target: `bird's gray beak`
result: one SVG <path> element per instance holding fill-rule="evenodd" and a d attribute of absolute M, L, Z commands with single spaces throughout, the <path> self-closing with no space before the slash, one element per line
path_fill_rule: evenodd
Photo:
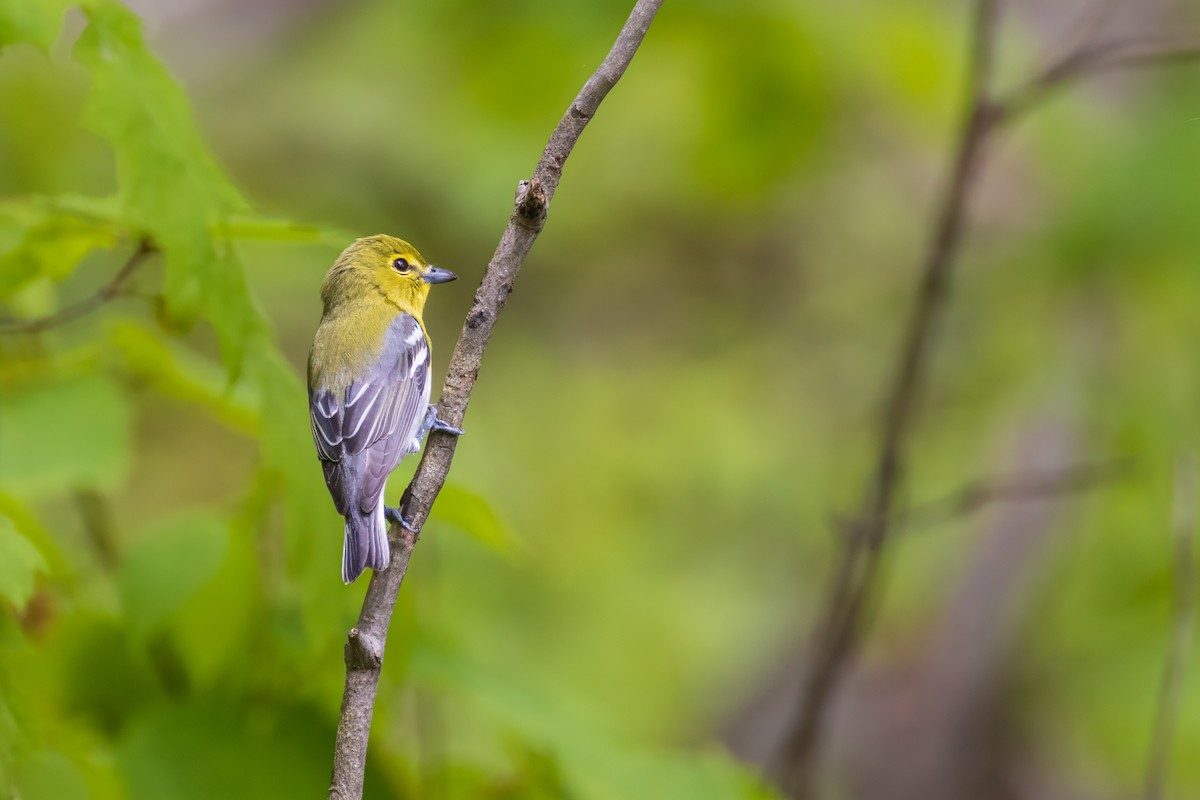
<path fill-rule="evenodd" d="M 430 266 L 422 277 L 425 282 L 431 284 L 437 284 L 444 283 L 456 280 L 458 277 L 454 272 L 433 266 Z"/>

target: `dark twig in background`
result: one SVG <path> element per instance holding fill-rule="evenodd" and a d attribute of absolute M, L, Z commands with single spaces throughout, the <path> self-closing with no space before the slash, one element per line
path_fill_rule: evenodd
<path fill-rule="evenodd" d="M 1137 41 L 1096 45 L 1085 42 L 1021 88 L 1006 96 L 995 95 L 992 84 L 999 27 L 999 0 L 975 0 L 966 101 L 951 172 L 937 209 L 933 232 L 921 264 L 919 284 L 892 378 L 884 392 L 883 421 L 875 466 L 861 506 L 846 528 L 811 641 L 800 699 L 770 766 L 771 775 L 794 798 L 813 797 L 822 737 L 829 706 L 855 654 L 862 631 L 864 614 L 874 596 L 884 546 L 895 523 L 894 505 L 906 470 L 907 443 L 914 425 L 938 325 L 946 309 L 951 279 L 962 241 L 968 207 L 991 138 L 1001 125 L 1013 121 L 1057 88 L 1105 69 L 1171 62 L 1200 57 L 1200 42 L 1186 44 Z M 1099 31 L 1112 11 L 1106 11 L 1094 25 Z"/>
<path fill-rule="evenodd" d="M 1049 471 L 979 480 L 969 484 L 942 498 L 915 505 L 898 516 L 897 527 L 916 527 L 944 522 L 974 513 L 991 504 L 1050 498 L 1086 491 L 1125 477 L 1130 473 L 1132 466 L 1129 461 L 1117 461 L 1076 465 Z"/>
<path fill-rule="evenodd" d="M 1005 122 L 1017 119 L 1039 102 L 1047 98 L 1057 90 L 1102 72 L 1122 68 L 1149 67 L 1200 60 L 1200 41 L 1193 40 L 1155 41 L 1136 39 L 1082 45 L 1054 64 L 1023 86 L 1013 91 L 998 105 L 998 121 Z"/>
<path fill-rule="evenodd" d="M 927 367 L 927 357 L 936 323 L 941 316 L 962 234 L 966 205 L 991 123 L 990 89 L 996 33 L 997 0 L 979 0 L 976 6 L 968 98 L 952 173 L 939 207 L 936 225 L 922 266 L 920 287 L 897 360 L 897 367 L 886 394 L 883 428 L 875 472 L 862 506 L 844 538 L 825 603 L 814 634 L 804 686 L 794 722 L 786 734 L 772 771 L 791 796 L 808 797 L 812 793 L 819 747 L 828 704 L 855 649 L 860 621 L 878 570 L 882 547 L 889 532 L 896 492 L 902 478 L 906 443 Z"/>
<path fill-rule="evenodd" d="M 30 320 L 0 322 L 0 334 L 28 334 L 39 333 L 75 320 L 93 311 L 108 302 L 122 295 L 123 285 L 145 261 L 146 257 L 156 250 L 148 240 L 142 240 L 134 252 L 119 271 L 105 284 L 93 294 L 50 315 Z"/>
<path fill-rule="evenodd" d="M 511 217 L 484 275 L 452 355 L 439 403 L 440 418 L 460 428 L 496 317 L 506 301 L 525 258 L 545 223 L 547 207 L 556 189 L 566 161 L 583 130 L 607 94 L 621 78 L 645 36 L 663 0 L 638 0 L 612 49 L 571 104 L 553 132 L 530 181 L 521 182 Z M 357 626 L 350 631 L 345 649 L 347 675 L 337 735 L 329 798 L 347 800 L 361 798 L 369 733 L 389 623 L 417 535 L 393 526 L 391 561 L 387 569 L 372 575 Z M 406 513 L 417 529 L 423 525 L 449 471 L 457 442 L 456 437 L 432 432 L 419 465 L 405 496 Z"/>
<path fill-rule="evenodd" d="M 1197 521 L 1197 468 L 1194 456 L 1185 453 L 1176 460 L 1172 520 L 1174 570 L 1171 639 L 1163 673 L 1152 733 L 1144 797 L 1148 800 L 1161 800 L 1164 794 L 1173 738 L 1179 712 L 1194 628 L 1196 595 L 1194 540 Z"/>

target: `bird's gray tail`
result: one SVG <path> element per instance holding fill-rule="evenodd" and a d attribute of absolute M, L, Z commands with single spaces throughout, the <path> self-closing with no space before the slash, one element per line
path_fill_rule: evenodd
<path fill-rule="evenodd" d="M 345 522 L 342 568 L 343 581 L 347 584 L 352 583 L 368 566 L 377 571 L 383 569 L 389 564 L 390 552 L 384 515 L 384 508 L 382 498 L 379 504 L 371 514 L 360 514 L 357 508 L 352 508 Z"/>

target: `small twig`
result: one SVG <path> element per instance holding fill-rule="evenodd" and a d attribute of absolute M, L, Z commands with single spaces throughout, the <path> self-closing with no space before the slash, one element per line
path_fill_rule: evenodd
<path fill-rule="evenodd" d="M 30 334 L 39 333 L 70 322 L 86 315 L 102 305 L 122 295 L 123 285 L 144 261 L 147 256 L 155 251 L 155 247 L 147 240 L 142 240 L 136 249 L 123 266 L 110 280 L 91 295 L 63 308 L 52 314 L 31 320 L 17 321 L 9 320 L 0 322 L 0 335 L 9 334 Z"/>
<path fill-rule="evenodd" d="M 1057 48 L 1061 52 L 1074 52 L 1105 33 L 1114 17 L 1124 4 L 1126 0 L 1095 0 L 1095 2 L 1086 3 L 1079 16 L 1068 46 Z"/>
<path fill-rule="evenodd" d="M 899 515 L 895 523 L 897 527 L 913 527 L 940 523 L 974 513 L 991 504 L 1041 499 L 1082 492 L 1104 485 L 1128 475 L 1132 466 L 1128 460 L 1076 465 L 1057 470 L 1014 476 L 979 480 L 966 485 L 945 497 L 916 505 Z"/>
<path fill-rule="evenodd" d="M 555 128 L 530 180 L 521 182 L 510 219 L 478 289 L 451 358 L 438 406 L 441 419 L 460 428 L 493 326 L 512 289 L 525 258 L 541 230 L 564 165 L 583 130 L 609 92 L 621 78 L 645 36 L 663 0 L 638 0 L 614 45 L 596 72 L 591 76 Z M 390 530 L 392 548 L 389 568 L 372 574 L 357 626 L 350 633 L 345 652 L 347 676 L 339 723 L 329 797 L 333 800 L 355 800 L 361 798 L 370 725 L 389 623 L 417 536 L 394 526 Z M 431 434 L 417 470 L 407 491 L 404 506 L 410 521 L 418 529 L 423 525 L 449 471 L 457 442 L 456 437 L 437 432 Z"/>
<path fill-rule="evenodd" d="M 1195 580 L 1194 539 L 1197 522 L 1197 467 L 1194 457 L 1189 453 L 1179 456 L 1176 463 L 1172 519 L 1172 534 L 1174 554 L 1172 621 L 1169 649 L 1163 672 L 1151 740 L 1144 797 L 1148 800 L 1160 800 L 1164 795 L 1172 741 L 1176 726 L 1190 651 L 1195 620 L 1196 587 Z"/>
<path fill-rule="evenodd" d="M 1093 76 L 1101 72 L 1122 68 L 1149 67 L 1200 60 L 1200 40 L 1191 38 L 1160 41 L 1141 39 L 1085 44 L 1078 47 L 997 103 L 997 122 L 1011 122 L 1026 114 L 1031 108 L 1058 90 L 1070 84 Z"/>

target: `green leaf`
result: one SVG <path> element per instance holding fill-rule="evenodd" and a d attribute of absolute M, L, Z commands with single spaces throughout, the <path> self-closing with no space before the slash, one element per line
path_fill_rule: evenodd
<path fill-rule="evenodd" d="M 263 341 L 252 348 L 247 359 L 247 379 L 255 382 L 261 393 L 261 438 L 263 467 L 277 488 L 283 508 L 283 521 L 289 571 L 307 587 L 301 598 L 305 620 L 325 637 L 337 630 L 349 597 L 338 581 L 332 579 L 338 562 L 343 524 L 330 501 L 312 445 L 304 383 L 278 351 Z M 318 647 L 323 646 L 319 636 L 313 636 L 308 644 Z"/>
<path fill-rule="evenodd" d="M 227 524 L 219 518 L 205 514 L 189 514 L 171 520 L 151 531 L 128 551 L 118 570 L 117 585 L 130 629 L 136 636 L 144 636 L 155 631 L 217 574 L 229 548 L 229 532 Z"/>
<path fill-rule="evenodd" d="M 49 530 L 40 523 L 33 511 L 15 497 L 0 490 L 0 518 L 7 518 L 18 534 L 28 540 L 37 550 L 46 563 L 48 572 L 55 576 L 62 575 L 68 566 L 62 551 Z"/>
<path fill-rule="evenodd" d="M 89 22 L 76 47 L 76 57 L 88 70 L 92 79 L 87 116 L 93 129 L 109 141 L 114 150 L 121 203 L 128 225 L 153 239 L 165 256 L 164 290 L 167 314 L 184 326 L 203 316 L 217 332 L 226 364 L 236 372 L 245 344 L 263 323 L 250 298 L 241 268 L 229 245 L 214 241 L 211 231 L 223 231 L 226 217 L 245 204 L 217 165 L 199 135 L 184 93 L 144 44 L 138 18 L 111 0 L 100 0 L 86 10 Z"/>
<path fill-rule="evenodd" d="M 107 331 L 111 343 L 123 357 L 125 368 L 163 394 L 205 409 L 232 428 L 255 435 L 259 429 L 259 393 L 247 380 L 230 386 L 227 374 L 215 363 L 169 340 L 162 334 L 139 323 L 122 320 L 110 325 Z"/>
<path fill-rule="evenodd" d="M 5 598 L 18 607 L 23 607 L 33 594 L 35 574 L 46 570 L 46 565 L 36 548 L 16 531 L 10 520 L 0 516 L 0 597 Z"/>
<path fill-rule="evenodd" d="M 412 679 L 426 685 L 446 688 L 455 696 L 469 699 L 500 726 L 542 752 L 552 754 L 571 796 L 587 800 L 620 800 L 631 797 L 651 797 L 666 800 L 771 800 L 777 797 L 761 781 L 727 755 L 716 751 L 695 753 L 635 745 L 604 730 L 597 720 L 571 712 L 569 704 L 537 685 L 520 682 L 471 661 L 458 652 L 420 637 L 414 644 L 410 665 Z"/>
<path fill-rule="evenodd" d="M 63 754 L 55 750 L 46 749 L 36 753 L 22 764 L 18 778 L 20 790 L 19 795 L 24 800 L 88 800 L 91 794 L 85 781 L 73 763 Z"/>
<path fill-rule="evenodd" d="M 61 702 L 72 718 L 82 720 L 100 730 L 114 730 L 140 715 L 161 699 L 160 686 L 152 666 L 144 653 L 130 645 L 128 630 L 119 619 L 81 603 L 76 612 L 62 615 L 52 647 L 41 650 L 41 657 L 56 667 L 51 682 L 38 693 L 43 696 L 55 685 L 54 694 L 61 694 Z M 26 674 L 22 679 L 27 683 L 31 680 Z M 22 718 L 30 718 L 27 712 Z"/>
<path fill-rule="evenodd" d="M 354 234 L 339 228 L 302 223 L 284 219 L 270 218 L 244 214 L 238 214 L 229 218 L 223 231 L 229 238 L 294 243 L 312 243 L 327 244 L 340 249 L 348 242 L 358 237 Z"/>
<path fill-rule="evenodd" d="M 11 689 L 0 680 L 0 687 L 6 690 L 0 693 L 0 796 L 11 797 L 14 791 L 13 765 L 14 757 L 14 751 L 19 744 L 23 744 L 23 732 L 12 709 L 8 706 Z"/>
<path fill-rule="evenodd" d="M 246 675 L 244 655 L 256 621 L 262 618 L 263 610 L 258 602 L 260 574 L 253 530 L 235 527 L 227 538 L 228 547 L 220 566 L 211 579 L 205 581 L 172 618 L 170 629 L 193 686 L 211 686 L 224 674 L 235 680 L 244 680 Z"/>
<path fill-rule="evenodd" d="M 210 800 L 214 798 L 302 798 L 328 782 L 328 743 L 334 733 L 329 723 L 310 710 L 276 703 L 262 705 L 249 715 L 243 698 L 204 696 L 180 706 L 160 708 L 139 718 L 122 738 L 117 755 L 125 776 L 129 800 Z M 385 796 L 377 791 L 366 796 Z"/>
<path fill-rule="evenodd" d="M 17 763 L 21 755 L 30 751 L 31 727 L 39 721 L 33 709 L 39 706 L 38 687 L 25 678 L 32 662 L 38 661 L 45 675 L 44 665 L 33 645 L 12 615 L 0 614 L 0 797 L 12 797 L 15 792 Z"/>
<path fill-rule="evenodd" d="M 511 531 L 498 516 L 486 498 L 458 483 L 447 482 L 439 494 L 432 515 L 435 520 L 451 524 L 490 549 L 499 552 L 510 552 L 517 542 Z"/>
<path fill-rule="evenodd" d="M 0 483 L 6 490 L 37 494 L 61 492 L 65 488 L 84 486 L 100 490 L 119 487 L 128 470 L 130 459 L 131 413 L 126 396 L 114 381 L 103 377 L 96 376 L 70 379 L 43 386 L 7 388 L 0 402 Z"/>
<path fill-rule="evenodd" d="M 75 194 L 58 194 L 56 195 L 35 195 L 12 197 L 0 199 L 0 219 L 6 216 L 21 218 L 52 213 L 74 217 L 90 222 L 114 228 L 118 227 L 122 217 L 120 202 L 116 196 L 91 196 Z"/>
<path fill-rule="evenodd" d="M 0 0 L 0 48 L 15 43 L 30 43 L 47 52 L 57 39 L 66 8 L 71 4 L 71 0 Z"/>
<path fill-rule="evenodd" d="M 82 259 L 96 249 L 113 247 L 117 242 L 116 232 L 109 226 L 70 215 L 49 211 L 35 221 L 29 220 L 15 243 L 0 253 L 0 298 L 8 297 L 37 278 L 44 277 L 57 281 L 69 276 Z M 8 229 L 21 223 L 9 216 L 2 224 Z"/>

